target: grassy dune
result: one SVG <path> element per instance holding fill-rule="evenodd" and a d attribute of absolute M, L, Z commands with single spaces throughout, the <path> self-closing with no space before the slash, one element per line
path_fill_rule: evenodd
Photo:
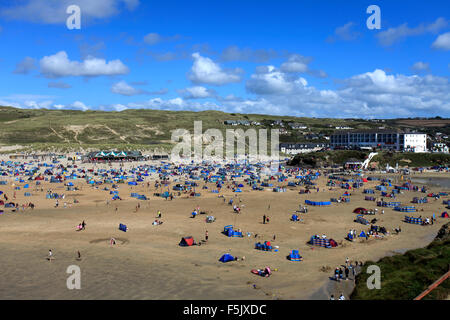
<path fill-rule="evenodd" d="M 411 300 L 415 298 L 449 270 L 450 260 L 450 222 L 442 227 L 434 241 L 425 248 L 418 249 L 409 251 L 404 254 L 383 258 L 377 262 L 367 261 L 357 279 L 357 285 L 351 297 L 354 300 Z M 367 278 L 371 275 L 366 272 L 368 265 L 377 264 L 381 270 L 381 289 L 377 289 L 369 290 L 366 284 Z M 423 299 L 446 299 L 450 294 L 450 279 L 447 279 Z"/>

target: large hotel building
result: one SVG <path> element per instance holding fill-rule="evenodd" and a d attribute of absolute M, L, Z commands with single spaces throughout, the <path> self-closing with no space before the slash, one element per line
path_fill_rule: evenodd
<path fill-rule="evenodd" d="M 427 152 L 427 135 L 423 133 L 410 133 L 385 130 L 350 130 L 346 131 L 339 131 L 330 136 L 330 145 L 335 148 L 338 147 L 365 147 L 385 149 L 409 152 Z"/>

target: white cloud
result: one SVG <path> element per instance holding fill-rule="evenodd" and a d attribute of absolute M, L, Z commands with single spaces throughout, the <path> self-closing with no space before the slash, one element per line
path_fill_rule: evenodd
<path fill-rule="evenodd" d="M 111 90 L 111 92 L 122 95 L 128 96 L 132 96 L 140 94 L 146 93 L 145 91 L 138 89 L 135 88 L 131 86 L 124 81 L 120 81 L 112 85 Z"/>
<path fill-rule="evenodd" d="M 221 68 L 220 66 L 209 58 L 203 57 L 197 52 L 192 54 L 193 59 L 194 57 L 194 62 L 190 72 L 188 76 L 191 81 L 195 83 L 201 84 L 222 85 L 235 82 L 240 82 L 241 80 L 240 74 L 243 73 L 241 69 L 226 70 Z"/>
<path fill-rule="evenodd" d="M 296 78 L 289 75 L 277 69 L 273 66 L 265 66 L 257 68 L 255 73 L 251 77 L 251 79 L 247 81 L 246 88 L 249 92 L 262 95 L 279 94 L 286 94 L 290 93 L 296 89 L 305 87 L 307 83 L 306 79 L 302 78 Z"/>
<path fill-rule="evenodd" d="M 439 35 L 437 39 L 433 42 L 432 47 L 436 49 L 445 50 L 450 50 L 450 32 L 448 32 L 441 35 Z"/>
<path fill-rule="evenodd" d="M 249 48 L 244 48 L 242 49 L 237 46 L 233 45 L 226 48 L 222 51 L 221 56 L 221 61 L 239 61 L 260 62 L 258 63 L 266 62 L 270 60 L 278 57 L 280 55 L 276 51 L 271 49 L 267 50 L 263 49 L 256 49 L 256 50 Z"/>
<path fill-rule="evenodd" d="M 15 1 L 15 5 L 10 5 L 0 10 L 0 15 L 8 19 L 34 22 L 39 23 L 54 24 L 65 23 L 68 16 L 66 10 L 69 5 L 78 5 L 82 10 L 82 19 L 103 19 L 118 15 L 124 6 L 127 10 L 135 10 L 139 5 L 139 0 L 57 0 L 28 0 L 24 1 Z"/>
<path fill-rule="evenodd" d="M 215 94 L 214 90 L 208 89 L 204 87 L 200 86 L 193 86 L 195 87 L 186 88 L 182 90 L 179 90 L 179 93 L 183 95 L 185 99 L 198 99 L 211 97 L 215 95 Z"/>
<path fill-rule="evenodd" d="M 150 33 L 145 36 L 144 37 L 144 42 L 149 45 L 155 45 L 161 42 L 170 41 L 174 41 L 180 39 L 180 37 L 179 35 L 171 36 L 162 36 L 157 33 Z"/>
<path fill-rule="evenodd" d="M 425 63 L 420 61 L 415 63 L 411 67 L 412 71 L 419 72 L 430 71 L 429 63 Z"/>
<path fill-rule="evenodd" d="M 438 18 L 432 23 L 427 25 L 422 23 L 418 26 L 414 28 L 409 28 L 407 22 L 397 27 L 387 29 L 386 31 L 382 31 L 376 36 L 381 44 L 385 46 L 391 46 L 396 42 L 411 36 L 417 36 L 429 33 L 435 34 L 448 25 L 448 21 L 443 18 Z"/>
<path fill-rule="evenodd" d="M 53 88 L 66 89 L 71 88 L 71 85 L 61 81 L 57 81 L 59 82 L 49 82 L 48 85 L 49 88 Z"/>
<path fill-rule="evenodd" d="M 41 72 L 45 77 L 52 78 L 75 76 L 91 77 L 102 76 L 122 75 L 128 73 L 129 71 L 128 67 L 123 64 L 120 60 L 112 60 L 108 62 L 104 59 L 92 57 L 88 57 L 81 62 L 69 60 L 67 53 L 65 51 L 61 51 L 53 55 L 43 57 L 40 61 L 40 66 Z"/>
<path fill-rule="evenodd" d="M 25 57 L 22 61 L 17 64 L 15 69 L 13 72 L 13 73 L 18 74 L 29 74 L 32 70 L 36 69 L 36 64 L 35 66 L 36 60 L 30 57 Z"/>
<path fill-rule="evenodd" d="M 161 36 L 159 34 L 155 33 L 148 33 L 144 38 L 144 42 L 150 45 L 154 45 L 160 42 L 161 40 Z"/>
<path fill-rule="evenodd" d="M 360 32 L 353 31 L 352 29 L 355 24 L 352 22 L 348 22 L 348 23 L 342 26 L 336 28 L 334 32 L 334 35 L 327 38 L 327 42 L 331 43 L 337 41 L 337 40 L 350 41 L 356 40 L 357 38 L 361 36 Z"/>
<path fill-rule="evenodd" d="M 297 54 L 296 54 L 289 56 L 288 61 L 287 61 L 282 64 L 280 68 L 282 72 L 302 73 L 309 71 L 308 64 L 310 60 L 304 57 Z"/>
<path fill-rule="evenodd" d="M 86 106 L 83 102 L 77 101 L 76 101 L 70 105 L 69 106 L 70 109 L 78 109 L 84 111 L 86 111 L 92 108 L 88 106 Z"/>

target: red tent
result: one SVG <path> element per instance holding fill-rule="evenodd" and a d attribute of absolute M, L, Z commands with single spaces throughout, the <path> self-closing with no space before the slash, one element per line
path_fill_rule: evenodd
<path fill-rule="evenodd" d="M 4 205 L 4 201 L 2 200 L 0 200 L 0 205 Z"/>
<path fill-rule="evenodd" d="M 330 239 L 329 242 L 331 247 L 337 247 L 338 245 L 336 241 L 332 239 Z"/>
<path fill-rule="evenodd" d="M 367 211 L 367 209 L 360 207 L 355 209 L 354 208 L 353 213 L 366 213 Z"/>
<path fill-rule="evenodd" d="M 365 178 L 361 179 L 364 181 L 362 182 L 367 182 L 369 181 Z"/>
<path fill-rule="evenodd" d="M 450 217 L 448 213 L 447 212 L 443 212 L 441 215 L 442 218 L 449 218 Z"/>
<path fill-rule="evenodd" d="M 183 237 L 180 242 L 179 245 L 182 246 L 192 246 L 194 244 L 194 240 L 192 236 L 188 236 L 190 237 Z"/>

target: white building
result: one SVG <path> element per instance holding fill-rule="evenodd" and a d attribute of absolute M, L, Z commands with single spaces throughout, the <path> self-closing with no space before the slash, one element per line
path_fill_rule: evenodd
<path fill-rule="evenodd" d="M 331 137 L 331 145 L 334 147 L 366 147 L 384 149 L 409 152 L 426 152 L 427 135 L 422 133 L 407 133 L 388 130 L 355 130 L 351 131 L 342 131 L 334 133 Z"/>
<path fill-rule="evenodd" d="M 427 150 L 426 145 L 427 139 L 427 135 L 422 133 L 405 133 L 404 136 L 404 151 L 409 151 L 419 153 L 428 151 Z"/>

